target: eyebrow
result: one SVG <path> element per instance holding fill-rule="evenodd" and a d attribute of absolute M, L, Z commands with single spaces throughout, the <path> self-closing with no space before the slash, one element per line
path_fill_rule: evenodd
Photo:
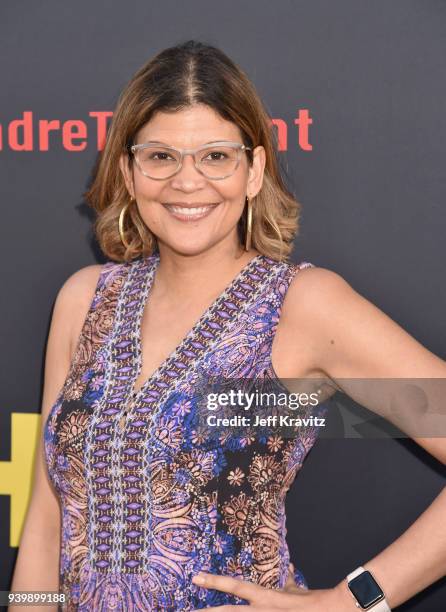
<path fill-rule="evenodd" d="M 219 140 L 215 140 L 204 143 L 201 145 L 197 145 L 200 146 L 204 146 L 209 144 L 213 144 L 223 142 L 232 142 L 225 139 L 217 139 Z M 148 140 L 144 142 L 146 143 L 150 143 L 163 145 L 168 146 L 174 146 L 169 144 L 162 141 L 152 140 Z"/>

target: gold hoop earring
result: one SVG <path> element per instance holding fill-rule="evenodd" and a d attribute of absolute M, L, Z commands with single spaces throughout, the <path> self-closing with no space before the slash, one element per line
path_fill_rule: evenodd
<path fill-rule="evenodd" d="M 247 209 L 246 230 L 245 251 L 249 251 L 251 247 L 252 229 L 252 201 L 246 195 Z"/>
<path fill-rule="evenodd" d="M 118 227 L 121 241 L 126 249 L 129 248 L 129 244 L 125 238 L 124 221 L 125 213 L 126 213 L 129 206 L 135 198 L 131 197 L 129 202 L 124 205 L 120 212 L 118 222 Z"/>

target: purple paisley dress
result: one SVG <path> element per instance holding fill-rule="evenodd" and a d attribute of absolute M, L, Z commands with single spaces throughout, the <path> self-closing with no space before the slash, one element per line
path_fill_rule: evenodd
<path fill-rule="evenodd" d="M 97 611 L 187 611 L 220 605 L 247 603 L 234 596 L 194 585 L 190 578 L 200 570 L 237 577 L 274 589 L 282 588 L 288 575 L 289 552 L 286 541 L 285 496 L 318 435 L 315 426 L 294 437 L 242 435 L 237 438 L 223 433 L 215 445 L 197 420 L 197 381 L 214 375 L 254 379 L 275 375 L 271 360 L 271 348 L 286 291 L 296 272 L 313 264 L 277 262 L 261 254 L 250 261 L 206 311 L 174 351 L 136 393 L 132 388 L 142 368 L 140 328 L 144 308 L 159 261 L 159 253 L 124 263 L 109 262 L 103 265 L 94 295 L 81 332 L 69 373 L 45 423 L 45 449 L 48 471 L 60 501 L 62 513 L 60 564 L 60 589 L 67 598 L 62 610 Z M 296 569 L 295 582 L 307 589 L 303 575 Z"/>

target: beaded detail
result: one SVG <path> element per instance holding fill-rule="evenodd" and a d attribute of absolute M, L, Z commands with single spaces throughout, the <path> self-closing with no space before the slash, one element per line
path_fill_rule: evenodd
<path fill-rule="evenodd" d="M 190 578 L 200 570 L 237 576 L 273 589 L 283 587 L 288 571 L 284 502 L 286 494 L 317 436 L 316 428 L 306 428 L 303 434 L 291 439 L 274 436 L 257 439 L 249 434 L 236 438 L 222 434 L 217 444 L 209 439 L 197 420 L 197 391 L 204 381 L 215 375 L 238 378 L 258 378 L 275 375 L 271 361 L 271 347 L 287 288 L 295 274 L 312 263 L 291 264 L 278 262 L 261 255 L 252 259 L 200 318 L 178 346 L 136 392 L 134 386 L 142 368 L 140 331 L 143 312 L 159 262 L 159 254 L 122 264 L 108 263 L 103 266 L 92 304 L 86 318 L 69 374 L 45 424 L 45 448 L 49 472 L 62 506 L 61 588 L 68 598 L 67 610 L 191 610 L 209 606 L 245 602 L 237 597 L 193 585 Z M 304 576 L 296 569 L 296 582 L 305 588 Z"/>

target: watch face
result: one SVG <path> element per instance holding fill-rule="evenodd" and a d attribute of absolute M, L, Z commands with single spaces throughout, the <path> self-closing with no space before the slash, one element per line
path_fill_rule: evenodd
<path fill-rule="evenodd" d="M 369 571 L 365 571 L 348 582 L 348 586 L 362 608 L 367 609 L 375 604 L 385 597 L 383 592 Z"/>

